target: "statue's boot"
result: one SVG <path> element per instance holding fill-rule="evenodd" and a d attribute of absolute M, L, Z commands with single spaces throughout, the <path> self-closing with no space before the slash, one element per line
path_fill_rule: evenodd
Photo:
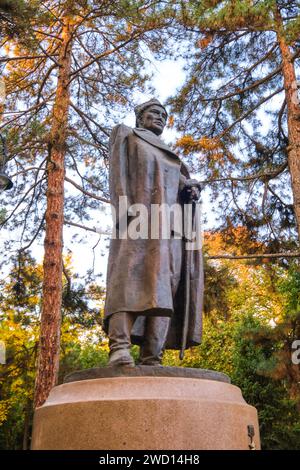
<path fill-rule="evenodd" d="M 109 320 L 109 347 L 110 349 L 108 366 L 118 366 L 122 365 L 131 366 L 135 366 L 134 361 L 130 353 L 131 342 L 130 341 L 130 333 L 136 316 L 134 314 L 126 312 L 119 312 L 112 314 Z"/>
<path fill-rule="evenodd" d="M 129 351 L 125 349 L 124 350 L 122 349 L 123 350 L 118 350 L 111 352 L 110 351 L 108 366 L 129 366 L 134 367 L 135 365 L 134 361 Z"/>
<path fill-rule="evenodd" d="M 143 344 L 141 345 L 140 350 L 139 365 L 149 365 L 154 366 L 161 365 L 162 358 L 167 336 L 170 323 L 170 317 L 164 317 L 150 316 L 146 318 L 145 332 Z"/>

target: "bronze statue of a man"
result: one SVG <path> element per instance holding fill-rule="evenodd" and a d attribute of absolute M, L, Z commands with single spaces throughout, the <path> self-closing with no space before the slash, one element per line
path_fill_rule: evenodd
<path fill-rule="evenodd" d="M 170 208 L 175 204 L 183 204 L 183 194 L 193 199 L 199 198 L 200 192 L 198 182 L 191 179 L 187 169 L 178 157 L 160 138 L 167 121 L 167 111 L 158 100 L 153 99 L 136 107 L 136 128 L 130 128 L 123 124 L 116 126 L 112 131 L 109 144 L 111 201 L 115 211 L 115 236 L 111 239 L 108 264 L 104 327 L 109 336 L 110 357 L 108 365 L 124 365 L 135 366 L 130 351 L 131 344 L 140 344 L 139 365 L 160 365 L 164 349 L 180 349 L 183 329 L 185 276 L 189 275 L 189 303 L 185 347 L 196 345 L 201 342 L 203 282 L 203 267 L 201 250 L 192 250 L 187 271 L 186 267 L 185 244 L 184 237 L 177 234 L 174 224 L 170 224 L 169 237 L 153 237 L 149 231 L 149 236 L 138 238 L 124 237 L 119 227 L 124 223 L 120 215 L 120 200 L 126 196 L 128 210 L 124 221 L 127 227 L 135 219 L 134 204 L 142 204 L 147 210 L 147 225 L 151 226 L 151 206 L 165 204 Z"/>

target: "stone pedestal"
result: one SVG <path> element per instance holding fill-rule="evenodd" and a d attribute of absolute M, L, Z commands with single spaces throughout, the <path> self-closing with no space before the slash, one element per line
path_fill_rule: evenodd
<path fill-rule="evenodd" d="M 258 422 L 256 409 L 245 402 L 239 388 L 230 384 L 229 378 L 223 374 L 197 369 L 140 366 L 133 368 L 126 367 L 93 369 L 73 374 L 66 379 L 66 383 L 53 388 L 47 401 L 35 411 L 32 445 L 32 449 L 61 449 L 132 450 L 136 449 L 169 450 L 248 449 L 251 440 L 248 434 L 248 426 L 254 426 L 254 442 L 256 450 L 260 448 Z"/>

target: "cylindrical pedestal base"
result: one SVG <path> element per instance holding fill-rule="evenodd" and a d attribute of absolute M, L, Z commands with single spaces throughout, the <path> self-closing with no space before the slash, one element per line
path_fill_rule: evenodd
<path fill-rule="evenodd" d="M 251 439 L 248 435 L 248 426 L 254 426 L 254 443 L 257 450 L 260 446 L 257 414 L 256 409 L 244 402 L 240 389 L 235 386 L 220 381 L 185 377 L 141 376 L 121 376 L 71 382 L 55 387 L 44 405 L 35 411 L 32 449 L 88 449 L 109 450 L 118 449 L 169 450 L 241 449 L 248 450 Z"/>

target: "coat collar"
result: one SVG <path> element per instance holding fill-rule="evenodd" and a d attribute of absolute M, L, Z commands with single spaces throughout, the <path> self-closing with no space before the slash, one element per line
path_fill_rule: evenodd
<path fill-rule="evenodd" d="M 152 132 L 146 129 L 140 128 L 134 128 L 133 131 L 136 135 L 145 141 L 152 145 L 165 151 L 171 156 L 180 162 L 180 159 L 176 153 L 172 151 L 170 147 L 166 144 L 158 137 Z"/>

